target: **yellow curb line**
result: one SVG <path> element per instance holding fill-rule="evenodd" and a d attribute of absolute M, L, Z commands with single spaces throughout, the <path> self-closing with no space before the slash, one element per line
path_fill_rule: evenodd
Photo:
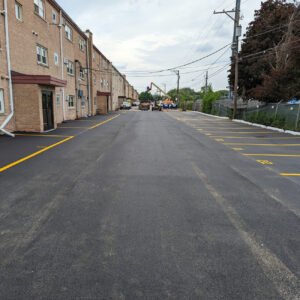
<path fill-rule="evenodd" d="M 116 118 L 120 116 L 120 114 L 117 115 L 105 121 L 95 125 L 96 126 L 89 127 L 88 129 L 90 130 L 98 127 Z"/>
<path fill-rule="evenodd" d="M 73 138 L 75 137 L 73 136 L 71 136 L 59 142 L 49 146 L 32 154 L 21 159 L 12 163 L 1 168 L 0 169 L 0 173 L 27 160 L 40 154 L 61 144 L 68 141 Z"/>

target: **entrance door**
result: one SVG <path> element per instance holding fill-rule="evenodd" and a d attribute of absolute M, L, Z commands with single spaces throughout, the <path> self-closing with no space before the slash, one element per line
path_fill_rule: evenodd
<path fill-rule="evenodd" d="M 42 91 L 42 101 L 43 117 L 44 131 L 46 131 L 54 128 L 54 124 L 53 107 L 53 93 L 50 91 Z"/>
<path fill-rule="evenodd" d="M 107 100 L 106 113 L 110 112 L 109 111 L 109 96 L 107 96 Z"/>

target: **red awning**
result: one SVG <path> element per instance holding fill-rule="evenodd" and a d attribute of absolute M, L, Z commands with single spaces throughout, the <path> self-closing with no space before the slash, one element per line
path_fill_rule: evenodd
<path fill-rule="evenodd" d="M 12 74 L 12 83 L 15 84 L 30 84 L 47 85 L 51 86 L 64 87 L 67 85 L 67 81 L 59 79 L 55 77 L 47 75 L 34 75 L 16 74 Z"/>
<path fill-rule="evenodd" d="M 111 93 L 109 92 L 103 92 L 97 91 L 97 96 L 111 96 Z"/>

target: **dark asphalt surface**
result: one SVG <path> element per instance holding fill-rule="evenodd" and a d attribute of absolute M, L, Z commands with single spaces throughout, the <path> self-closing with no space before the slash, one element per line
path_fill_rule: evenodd
<path fill-rule="evenodd" d="M 299 299 L 300 254 L 300 205 L 299 201 L 300 183 L 298 179 L 281 176 L 282 168 L 299 173 L 299 158 L 291 158 L 295 162 L 279 165 L 261 165 L 256 158 L 245 156 L 254 146 L 241 146 L 245 150 L 235 151 L 223 141 L 217 141 L 199 130 L 215 120 L 195 113 L 126 112 L 115 119 L 92 130 L 86 129 L 115 115 L 111 115 L 80 122 L 66 123 L 61 126 L 81 128 L 61 128 L 49 134 L 58 135 L 73 135 L 73 139 L 0 173 L 0 299 L 229 299 Z M 7 137 L 0 137 L 0 167 L 21 155 L 21 137 L 11 142 Z M 50 137 L 44 137 L 45 144 L 39 145 L 44 139 L 40 137 L 21 136 L 31 142 L 24 146 L 24 156 L 28 155 L 32 147 L 48 146 Z M 208 126 L 237 126 L 228 122 Z M 206 133 L 214 134 L 211 127 Z"/>

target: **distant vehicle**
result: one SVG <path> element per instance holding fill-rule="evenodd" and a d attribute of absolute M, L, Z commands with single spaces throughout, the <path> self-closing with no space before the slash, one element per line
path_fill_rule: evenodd
<path fill-rule="evenodd" d="M 169 108 L 173 109 L 177 109 L 178 107 L 178 105 L 173 103 L 169 106 L 172 106 Z"/>
<path fill-rule="evenodd" d="M 132 106 L 139 106 L 140 104 L 140 102 L 138 101 L 134 102 L 133 102 Z"/>
<path fill-rule="evenodd" d="M 146 111 L 150 110 L 150 103 L 152 102 L 148 101 L 142 101 L 139 106 L 139 109 L 143 111 Z"/>
<path fill-rule="evenodd" d="M 163 103 L 163 107 L 164 109 L 168 109 L 169 107 L 169 103 Z"/>
<path fill-rule="evenodd" d="M 131 103 L 126 101 L 124 101 L 121 106 L 121 109 L 128 109 L 128 111 L 131 107 Z"/>

